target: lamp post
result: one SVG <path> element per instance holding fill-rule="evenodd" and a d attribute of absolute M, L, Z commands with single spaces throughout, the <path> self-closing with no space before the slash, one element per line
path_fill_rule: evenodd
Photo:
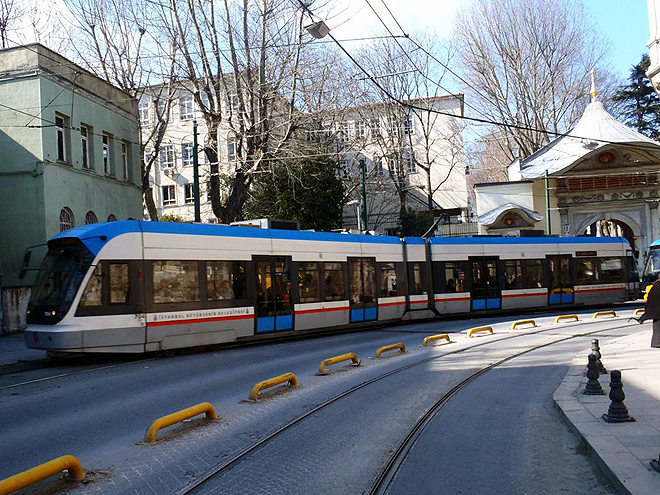
<path fill-rule="evenodd" d="M 197 122 L 195 119 L 193 122 L 193 174 L 194 202 L 194 208 L 195 222 L 201 222 L 200 200 L 199 189 L 199 172 L 198 153 L 197 149 L 198 145 L 197 134 Z"/>

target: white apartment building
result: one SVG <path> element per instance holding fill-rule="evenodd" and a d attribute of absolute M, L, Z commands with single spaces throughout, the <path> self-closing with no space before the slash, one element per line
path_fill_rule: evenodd
<path fill-rule="evenodd" d="M 394 235 L 399 223 L 400 200 L 393 176 L 406 197 L 406 206 L 412 210 L 428 209 L 428 193 L 430 184 L 434 210 L 445 210 L 455 216 L 464 217 L 467 207 L 467 191 L 460 120 L 463 112 L 463 95 L 451 95 L 410 101 L 418 109 L 404 109 L 399 105 L 374 104 L 321 114 L 299 116 L 305 130 L 298 135 L 307 149 L 311 147 L 337 158 L 342 163 L 340 174 L 351 197 L 344 209 L 343 227 L 358 228 L 357 216 L 360 180 L 359 162 L 365 160 L 369 229 Z M 155 201 L 159 216 L 172 215 L 188 221 L 194 220 L 193 168 L 192 164 L 193 120 L 197 120 L 200 149 L 207 136 L 206 126 L 190 92 L 181 88 L 172 107 L 166 134 L 151 173 Z M 201 218 L 203 222 L 215 222 L 208 193 L 209 165 L 204 154 L 199 152 Z M 230 169 L 236 158 L 235 143 L 228 125 L 219 135 L 219 162 L 221 171 Z M 144 138 L 155 118 L 155 107 L 153 98 L 145 94 L 139 106 Z M 228 116 L 232 97 L 225 99 L 223 111 Z M 152 150 L 145 148 L 148 157 Z"/>

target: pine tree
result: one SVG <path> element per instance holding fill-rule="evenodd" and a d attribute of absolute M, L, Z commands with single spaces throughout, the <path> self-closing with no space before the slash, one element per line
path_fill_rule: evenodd
<path fill-rule="evenodd" d="M 641 133 L 656 140 L 660 137 L 660 99 L 646 74 L 650 64 L 649 54 L 644 54 L 639 63 L 632 67 L 628 80 L 628 84 L 624 86 L 614 95 L 613 100 L 621 105 L 621 116 L 627 124 L 635 128 Z"/>

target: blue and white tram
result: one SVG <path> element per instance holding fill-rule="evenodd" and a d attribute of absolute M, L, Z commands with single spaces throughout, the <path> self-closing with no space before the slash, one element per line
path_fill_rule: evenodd
<path fill-rule="evenodd" d="M 637 298 L 639 289 L 629 244 L 622 238 L 493 237 L 424 239 L 267 229 L 218 225 L 125 221 L 75 227 L 52 238 L 32 291 L 25 337 L 29 347 L 61 352 L 114 352 L 140 353 L 296 334 L 324 329 L 473 312 L 611 303 Z"/>

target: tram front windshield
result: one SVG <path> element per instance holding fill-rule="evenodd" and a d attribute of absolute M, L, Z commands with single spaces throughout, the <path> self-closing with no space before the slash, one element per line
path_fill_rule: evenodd
<path fill-rule="evenodd" d="M 33 287 L 29 304 L 28 323 L 55 324 L 61 320 L 70 307 L 77 291 L 93 259 L 91 252 L 85 247 L 81 245 L 73 246 L 54 246 L 50 248 L 39 270 L 36 281 Z"/>
<path fill-rule="evenodd" d="M 649 255 L 644 272 L 643 277 L 643 282 L 653 282 L 657 279 L 660 272 L 660 249 L 651 249 Z"/>

